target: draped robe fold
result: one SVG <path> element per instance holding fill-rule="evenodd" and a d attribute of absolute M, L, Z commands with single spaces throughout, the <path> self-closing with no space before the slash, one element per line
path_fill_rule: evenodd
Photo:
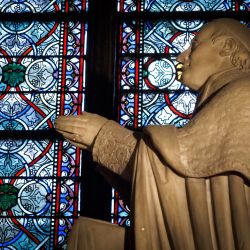
<path fill-rule="evenodd" d="M 131 206 L 132 214 L 132 225 L 129 237 L 129 245 L 123 249 L 152 250 L 178 249 L 176 250 L 207 249 L 250 249 L 250 189 L 249 185 L 250 171 L 250 74 L 244 74 L 237 71 L 225 73 L 210 79 L 204 88 L 200 97 L 196 114 L 184 128 L 176 128 L 172 126 L 151 126 L 144 128 L 141 138 L 137 140 L 132 132 L 122 128 L 114 122 L 110 121 L 105 124 L 97 136 L 93 151 L 94 160 L 98 162 L 109 170 L 132 182 Z M 112 175 L 104 173 L 109 181 L 113 183 Z"/>

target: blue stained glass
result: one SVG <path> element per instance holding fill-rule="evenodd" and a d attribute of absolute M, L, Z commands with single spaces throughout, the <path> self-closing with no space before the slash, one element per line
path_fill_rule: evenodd
<path fill-rule="evenodd" d="M 170 0 L 165 1 L 155 0 L 149 0 L 144 2 L 144 9 L 148 11 L 154 12 L 169 11 L 171 12 L 176 11 L 186 12 L 193 11 L 209 11 L 213 10 L 220 11 L 226 11 L 230 10 L 233 6 L 233 1 L 229 0 L 217 0 L 213 1 L 209 0 L 191 1 L 186 2 L 182 1 Z"/>
<path fill-rule="evenodd" d="M 191 41 L 195 35 L 198 30 L 204 25 L 204 21 L 196 20 L 189 21 L 181 20 L 174 20 L 172 21 L 164 21 L 152 22 L 148 21 L 145 23 L 143 41 L 144 41 L 143 48 L 144 46 L 143 53 L 179 53 L 187 49 Z"/>
<path fill-rule="evenodd" d="M 239 1 L 233 0 L 217 0 L 213 1 L 209 0 L 193 0 L 189 1 L 171 0 L 144 0 L 140 1 L 134 0 L 118 0 L 117 3 L 117 8 L 118 12 L 122 12 L 126 13 L 133 12 L 182 12 L 205 11 L 218 11 L 222 12 L 239 11 L 249 11 L 250 7 L 249 0 L 242 1 L 239 5 Z"/>
<path fill-rule="evenodd" d="M 120 198 L 118 193 L 113 189 L 112 192 L 112 196 L 116 198 L 117 201 L 118 199 L 118 205 L 116 202 L 116 205 L 112 204 L 112 212 L 111 210 L 112 223 L 114 223 L 118 224 L 122 226 L 130 226 L 130 220 L 128 216 L 130 212 L 130 210 L 124 201 Z M 114 200 L 115 199 L 111 200 L 114 201 Z"/>
<path fill-rule="evenodd" d="M 1 218 L 0 225 L 1 228 L 4 227 L 6 228 L 7 235 L 1 235 L 3 240 L 4 239 L 2 244 L 0 244 L 3 249 L 8 249 L 7 246 L 11 245 L 13 248 L 10 249 L 36 249 L 36 247 L 40 247 L 44 249 L 49 249 L 50 246 L 48 241 L 50 233 L 48 230 L 51 226 L 51 221 L 43 220 L 42 219 L 26 218 L 19 219 L 14 221 L 9 218 Z M 25 228 L 24 232 L 20 231 L 18 227 L 23 227 Z M 39 230 L 44 234 L 30 233 L 28 232 L 39 232 Z M 25 233 L 26 233 L 30 236 L 28 238 Z"/>
<path fill-rule="evenodd" d="M 174 56 L 169 57 L 167 56 L 162 58 L 158 57 L 146 57 L 138 59 L 139 63 L 142 67 L 140 73 L 138 75 L 138 82 L 137 87 L 141 90 L 149 90 L 153 91 L 169 89 L 170 90 L 187 90 L 188 88 L 184 86 L 181 82 L 177 80 L 177 71 L 176 67 L 178 64 Z M 131 90 L 135 89 L 136 75 L 136 67 L 135 69 L 136 60 L 135 58 L 125 57 L 121 59 L 120 66 L 120 72 L 119 76 L 120 86 L 120 90 Z"/>
<path fill-rule="evenodd" d="M 145 57 L 143 63 L 143 79 L 141 87 L 141 89 L 146 90 L 166 90 L 164 89 L 173 90 L 187 90 L 188 88 L 184 86 L 181 82 L 177 80 L 177 71 L 176 67 L 177 63 L 174 57 L 165 58 L 161 58 Z"/>
<path fill-rule="evenodd" d="M 2 28 L 0 35 L 0 61 L 1 73 L 3 67 L 8 64 L 13 63 L 24 66 L 25 80 L 24 86 L 28 83 L 29 88 L 27 89 L 39 90 L 39 86 L 44 85 L 40 90 L 48 90 L 53 88 L 57 89 L 60 84 L 60 78 L 63 73 L 63 68 L 66 68 L 67 85 L 70 81 L 75 83 L 70 85 L 70 87 L 80 81 L 80 77 L 84 79 L 84 70 L 85 64 L 83 60 L 80 60 L 78 56 L 86 55 L 86 49 L 83 47 L 86 34 L 86 26 L 81 23 L 70 22 L 67 28 L 68 31 L 66 39 L 67 43 L 67 47 L 63 49 L 61 41 L 63 38 L 63 23 L 45 22 L 35 22 L 26 29 L 22 28 L 22 23 L 17 23 L 18 28 L 20 26 L 19 32 L 13 31 L 13 33 L 8 31 L 8 27 L 10 23 L 2 22 L 0 25 Z M 63 62 L 62 57 L 64 55 L 70 55 L 66 60 L 67 67 L 62 67 Z M 22 89 L 22 80 L 19 85 Z"/>
<path fill-rule="evenodd" d="M 73 114 L 78 110 L 81 105 L 83 97 L 82 93 L 85 87 L 85 61 L 82 56 L 86 54 L 86 48 L 84 47 L 87 28 L 85 24 L 77 22 L 61 23 L 50 22 L 46 23 L 40 22 L 36 22 L 27 29 L 22 30 L 21 27 L 18 32 L 8 33 L 6 23 L 2 22 L 0 26 L 5 27 L 0 34 L 0 69 L 1 73 L 0 80 L 0 90 L 7 92 L 0 95 L 0 118 L 9 119 L 21 119 L 27 122 L 27 128 L 31 129 L 38 129 L 51 128 L 54 119 L 56 115 L 56 111 L 61 104 L 60 93 L 65 91 L 69 92 L 64 94 L 65 105 L 64 114 Z M 63 34 L 65 27 L 67 30 L 67 36 L 65 39 Z M 42 120 L 46 121 L 42 126 L 36 127 Z M 62 43 L 63 39 L 67 42 L 67 47 Z M 43 92 L 37 95 L 36 92 Z M 80 96 L 76 93 L 80 91 Z M 21 22 L 18 26 L 22 27 Z"/>
<path fill-rule="evenodd" d="M 71 93 L 69 92 L 64 95 L 65 99 L 64 100 L 64 115 L 76 115 L 81 113 L 80 110 L 84 110 L 84 101 L 85 97 L 83 93 Z"/>
<path fill-rule="evenodd" d="M 117 3 L 117 10 L 123 12 L 132 12 L 137 10 L 136 5 L 136 0 L 118 0 Z"/>
<path fill-rule="evenodd" d="M 81 41 L 84 40 L 86 35 L 82 29 L 82 23 L 80 22 L 69 22 L 68 25 L 67 30 L 68 28 L 68 35 L 67 40 L 68 38 L 67 51 L 67 55 L 76 55 L 74 56 L 85 55 L 86 53 L 86 46 L 81 46 Z"/>
<path fill-rule="evenodd" d="M 134 127 L 134 94 L 132 93 L 128 93 L 130 94 L 125 94 L 121 97 L 120 104 L 120 119 L 119 121 L 122 126 Z"/>
<path fill-rule="evenodd" d="M 120 124 L 123 126 L 134 127 L 135 117 L 136 116 L 138 120 L 138 127 L 150 125 L 164 125 L 171 124 L 177 127 L 181 127 L 187 123 L 190 119 L 194 110 L 196 101 L 196 95 L 189 91 L 185 91 L 181 94 L 173 92 L 162 94 L 164 93 L 157 93 L 151 92 L 142 94 L 138 94 L 138 101 L 136 102 L 135 94 L 129 93 L 122 96 L 120 103 Z"/>
<path fill-rule="evenodd" d="M 59 99 L 60 95 L 53 93 L 47 92 L 39 94 L 32 93 L 28 94 L 8 93 L 0 100 L 0 130 L 41 130 L 48 129 L 53 127 L 53 123 L 57 115 L 56 110 L 60 104 Z M 71 93 L 69 92 L 64 95 L 64 115 L 76 114 L 79 108 L 79 98 L 83 99 L 83 93 Z"/>
<path fill-rule="evenodd" d="M 28 242 L 34 248 L 40 246 L 50 249 L 65 243 L 66 237 L 71 228 L 74 221 L 73 216 L 77 216 L 79 207 L 78 202 L 75 197 L 79 189 L 78 177 L 79 162 L 77 162 L 79 151 L 68 143 L 64 142 L 61 149 L 63 153 L 62 159 L 58 158 L 58 147 L 61 147 L 59 142 L 26 140 L 13 140 L 7 139 L 0 141 L 0 163 L 2 167 L 0 173 L 0 188 L 9 185 L 9 189 L 16 189 L 17 193 L 15 198 L 10 192 L 6 192 L 6 196 L 5 204 L 9 203 L 8 207 L 2 208 L 1 213 L 0 225 L 1 231 L 0 235 L 1 239 L 0 246 L 12 246 L 21 249 L 23 242 Z M 3 226 L 4 221 L 8 221 L 8 226 Z M 2 235 L 10 235 L 7 237 Z M 59 162 L 55 161 L 57 158 Z M 0 198 L 3 199 L 2 194 Z"/>
<path fill-rule="evenodd" d="M 62 53 L 61 49 L 60 42 L 63 37 L 62 30 L 64 26 L 63 23 L 53 22 L 44 22 L 34 21 L 29 23 L 27 22 L 11 22 L 0 22 L 0 26 L 1 30 L 0 35 L 1 50 L 0 57 L 5 56 L 4 52 L 11 57 L 28 55 L 31 56 L 44 57 L 60 55 Z M 86 34 L 83 29 L 84 24 L 80 22 L 70 22 L 65 24 L 67 27 L 67 46 L 67 55 L 73 55 L 77 56 L 81 54 L 86 54 L 86 51 L 79 50 L 82 48 L 80 40 L 83 39 Z M 13 58 L 14 61 L 18 59 L 20 58 Z"/>
<path fill-rule="evenodd" d="M 133 58 L 125 57 L 127 58 L 123 58 L 120 63 L 120 87 L 122 90 L 126 90 L 134 88 L 135 80 L 135 59 Z"/>
<path fill-rule="evenodd" d="M 189 1 L 171 0 L 164 0 L 166 1 L 158 0 L 144 0 L 140 1 L 132 0 L 118 0 L 118 6 L 117 10 L 120 12 L 133 12 L 137 11 L 138 12 L 142 11 L 147 12 L 177 12 L 182 11 L 180 12 L 203 11 L 234 11 L 236 6 L 237 2 L 233 0 L 217 0 L 213 1 L 209 0 L 193 0 Z"/>
<path fill-rule="evenodd" d="M 135 53 L 136 49 L 136 39 L 135 35 L 136 29 L 135 22 L 130 22 L 132 23 L 123 23 L 122 26 L 122 40 L 120 41 L 121 45 L 121 53 Z"/>
<path fill-rule="evenodd" d="M 55 94 L 44 93 L 42 94 L 29 94 L 7 93 L 0 101 L 0 111 L 1 109 L 0 118 L 1 123 L 0 130 L 32 130 L 45 129 L 52 128 L 52 121 L 54 121 L 56 114 L 56 106 L 58 106 Z"/>
<path fill-rule="evenodd" d="M 62 11 L 62 12 L 75 11 L 87 11 L 88 9 L 88 1 L 83 0 L 73 0 L 69 1 L 65 0 L 44 0 L 40 1 L 34 0 L 2 0 L 0 3 L 0 12 L 7 13 L 46 13 Z"/>
<path fill-rule="evenodd" d="M 240 4 L 240 9 L 244 11 L 250 11 L 250 1 L 248 0 L 244 1 L 243 0 L 241 6 Z"/>
<path fill-rule="evenodd" d="M 130 23 L 123 23 L 122 26 L 123 31 L 121 41 L 121 53 L 123 54 L 127 53 L 132 54 L 138 51 L 141 53 L 179 53 L 188 48 L 191 41 L 195 35 L 204 24 L 204 21 L 198 20 L 175 20 L 167 21 L 164 20 L 160 21 L 146 21 L 143 25 L 143 30 L 139 32 L 135 21 Z M 138 38 L 140 42 L 137 45 L 136 40 L 136 33 L 138 33 L 139 38 Z"/>
<path fill-rule="evenodd" d="M 142 126 L 153 125 L 166 125 L 171 124 L 177 127 L 181 127 L 187 123 L 191 117 L 195 106 L 196 100 L 196 95 L 195 95 L 188 91 L 186 91 L 181 94 L 174 94 L 176 93 L 168 94 L 157 94 L 151 93 L 142 95 L 142 104 L 141 111 L 141 122 Z"/>

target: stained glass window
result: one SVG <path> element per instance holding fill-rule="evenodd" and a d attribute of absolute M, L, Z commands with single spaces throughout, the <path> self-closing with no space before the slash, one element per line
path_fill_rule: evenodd
<path fill-rule="evenodd" d="M 54 119 L 59 115 L 79 114 L 84 109 L 85 83 L 86 48 L 87 22 L 80 20 L 71 20 L 70 14 L 57 21 L 58 15 L 53 21 L 53 15 L 72 11 L 84 14 L 88 7 L 86 1 L 48 0 L 39 1 L 35 0 L 5 0 L 0 2 L 0 12 L 8 14 L 6 20 L 0 20 L 0 130 L 2 137 L 0 141 L 0 248 L 13 249 L 66 249 L 66 239 L 75 219 L 79 214 L 81 189 L 79 179 L 81 174 L 80 167 L 81 151 L 57 137 L 53 130 Z M 49 20 L 43 21 L 43 15 L 37 21 L 35 13 L 42 14 L 50 13 Z M 26 17 L 26 13 L 32 14 L 32 18 Z M 17 18 L 21 17 L 22 21 Z"/>
<path fill-rule="evenodd" d="M 117 60 L 118 64 L 117 69 L 118 120 L 121 125 L 133 129 L 139 129 L 144 126 L 153 125 L 171 124 L 177 127 L 181 127 L 188 123 L 192 115 L 196 101 L 196 93 L 191 91 L 178 80 L 178 63 L 175 58 L 179 53 L 187 49 L 192 39 L 204 24 L 207 17 L 206 12 L 210 12 L 217 17 L 224 16 L 237 13 L 243 13 L 250 10 L 250 0 L 238 2 L 233 0 L 218 0 L 214 1 L 206 0 L 181 1 L 175 0 L 119 0 L 117 3 L 117 9 L 120 18 L 119 29 L 119 46 Z M 118 193 L 113 190 L 112 209 L 111 213 L 112 217 L 112 222 L 122 225 L 129 225 L 129 208 L 120 197 Z M 198 13 L 201 19 L 195 19 Z M 183 20 L 183 16 L 188 18 Z"/>
<path fill-rule="evenodd" d="M 88 1 L 83 0 L 51 0 L 53 1 L 47 0 L 2 0 L 0 3 L 0 7 L 1 13 L 56 13 L 61 12 L 66 13 L 75 11 L 80 12 L 84 12 L 88 10 Z"/>
<path fill-rule="evenodd" d="M 187 12 L 198 11 L 232 11 L 245 10 L 249 10 L 250 3 L 249 0 L 242 1 L 226 0 L 193 0 L 189 1 L 169 0 L 143 0 L 139 1 L 135 0 L 117 0 L 117 10 L 120 12 L 127 12 L 125 13 L 134 12 L 166 12 L 183 11 Z"/>

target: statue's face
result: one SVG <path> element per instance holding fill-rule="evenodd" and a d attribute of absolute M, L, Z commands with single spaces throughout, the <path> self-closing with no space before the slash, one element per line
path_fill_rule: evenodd
<path fill-rule="evenodd" d="M 213 43 L 211 37 L 214 31 L 214 26 L 211 22 L 203 28 L 195 37 L 192 41 L 190 47 L 185 51 L 178 56 L 177 59 L 179 62 L 183 63 L 182 74 L 181 78 L 182 82 L 192 89 L 195 90 L 199 90 L 208 79 L 212 75 L 223 70 L 224 66 L 222 58 L 220 55 L 218 45 Z"/>

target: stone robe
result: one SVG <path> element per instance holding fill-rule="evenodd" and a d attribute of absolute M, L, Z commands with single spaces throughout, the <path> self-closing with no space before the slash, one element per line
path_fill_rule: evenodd
<path fill-rule="evenodd" d="M 145 128 L 139 140 L 132 132 L 121 127 L 113 121 L 108 121 L 101 129 L 96 139 L 93 150 L 93 159 L 111 171 L 130 181 L 132 185 L 131 203 L 132 217 L 132 225 L 124 248 L 124 229 L 114 226 L 114 231 L 119 237 L 113 237 L 114 245 L 107 249 L 165 250 L 169 249 L 186 250 L 199 249 L 203 250 L 208 249 L 250 249 L 250 189 L 249 184 L 250 168 L 250 74 L 235 70 L 228 72 L 224 72 L 211 77 L 205 85 L 199 98 L 195 114 L 191 121 L 183 128 L 176 128 L 172 126 L 150 126 Z M 74 229 L 70 240 L 69 249 L 106 249 L 99 247 L 81 248 L 81 243 L 77 242 L 76 238 L 80 231 Z M 102 234 L 96 234 L 97 241 L 107 239 L 104 229 Z M 111 174 L 103 173 L 112 184 L 117 185 Z M 84 221 L 80 227 L 78 223 L 78 228 L 84 227 Z M 81 241 L 89 241 L 87 237 Z M 94 246 L 92 242 L 89 246 Z"/>

